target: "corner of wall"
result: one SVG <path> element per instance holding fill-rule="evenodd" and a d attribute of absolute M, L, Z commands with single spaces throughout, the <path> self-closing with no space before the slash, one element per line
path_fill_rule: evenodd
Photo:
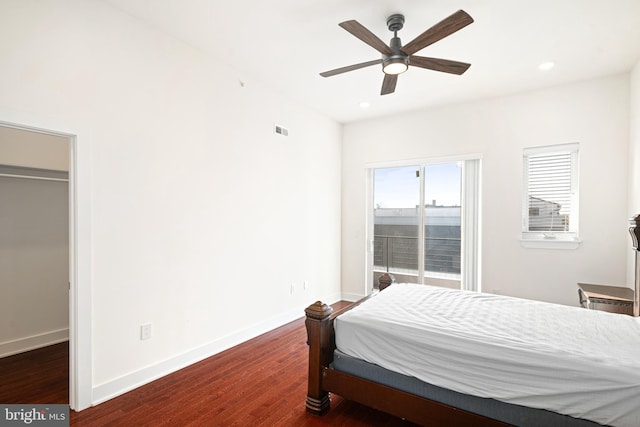
<path fill-rule="evenodd" d="M 629 212 L 634 213 L 640 212 L 640 195 L 637 194 L 640 187 L 640 180 L 636 179 L 640 174 L 640 117 L 637 116 L 640 114 L 640 59 L 630 73 L 630 82 L 629 129 L 629 134 L 630 138 L 629 145 L 629 175 Z"/>
<path fill-rule="evenodd" d="M 629 82 L 630 101 L 629 110 L 629 134 L 628 195 L 628 214 L 631 216 L 640 213 L 640 59 L 630 71 Z M 634 283 L 635 277 L 635 258 L 630 250 L 627 260 L 627 283 L 630 284 Z"/>

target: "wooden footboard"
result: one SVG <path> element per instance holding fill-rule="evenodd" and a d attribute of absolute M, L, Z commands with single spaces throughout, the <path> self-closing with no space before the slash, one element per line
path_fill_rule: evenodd
<path fill-rule="evenodd" d="M 343 397 L 424 426 L 439 426 L 446 425 L 469 426 L 504 426 L 509 425 L 499 421 L 443 404 L 345 373 L 330 368 L 335 348 L 334 319 L 341 314 L 371 297 L 369 296 L 348 307 L 334 312 L 330 306 L 319 301 L 306 308 L 307 342 L 309 346 L 309 365 L 308 392 L 306 400 L 306 410 L 314 414 L 321 415 L 330 410 L 330 391 Z"/>

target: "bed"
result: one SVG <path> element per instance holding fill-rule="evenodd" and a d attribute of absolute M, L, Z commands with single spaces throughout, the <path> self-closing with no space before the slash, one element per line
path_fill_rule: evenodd
<path fill-rule="evenodd" d="M 618 427 L 640 426 L 640 319 L 635 317 L 489 294 L 411 284 L 395 284 L 335 313 L 328 305 L 318 302 L 305 309 L 309 349 L 309 374 L 306 407 L 309 412 L 321 415 L 330 409 L 330 392 L 422 425 L 517 426 L 583 426 L 610 425 Z"/>

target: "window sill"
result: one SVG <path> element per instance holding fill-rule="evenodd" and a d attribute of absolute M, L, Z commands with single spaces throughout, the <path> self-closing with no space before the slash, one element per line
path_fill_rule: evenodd
<path fill-rule="evenodd" d="M 565 239 L 520 239 L 521 244 L 524 248 L 537 249 L 552 249 L 573 250 L 578 249 L 582 241 L 578 239 L 567 240 Z"/>

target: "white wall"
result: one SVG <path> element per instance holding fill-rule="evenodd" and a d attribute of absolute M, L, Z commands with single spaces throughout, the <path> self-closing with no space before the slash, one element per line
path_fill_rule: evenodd
<path fill-rule="evenodd" d="M 64 182 L 0 177 L 0 305 L 0 357 L 18 353 L 45 346 L 68 339 L 68 284 L 69 276 L 68 211 L 68 184 Z"/>
<path fill-rule="evenodd" d="M 0 300 L 0 357 L 38 348 L 68 339 L 68 320 L 69 244 L 68 182 L 37 180 L 0 176 Z M 0 126 L 0 166 L 12 166 L 67 171 L 69 154 L 68 141 L 64 138 Z M 2 168 L 12 174 L 21 170 Z"/>
<path fill-rule="evenodd" d="M 81 0 L 5 0 L 0 18 L 0 119 L 77 134 L 77 156 L 80 269 L 78 288 L 91 295 L 91 307 L 80 307 L 91 315 L 92 402 L 102 400 L 301 315 L 305 306 L 318 299 L 337 300 L 340 292 L 340 125 L 271 91 L 247 75 L 240 73 L 100 2 Z M 152 339 L 140 341 L 139 326 L 152 322 Z M 289 138 L 273 134 L 274 122 L 289 128 Z M 312 285 L 308 291 L 301 290 L 304 279 Z M 291 285 L 296 284 L 297 292 L 290 294 Z"/>
<path fill-rule="evenodd" d="M 354 295 L 363 293 L 365 280 L 365 168 L 368 163 L 478 153 L 482 153 L 482 287 L 487 290 L 497 289 L 504 294 L 571 305 L 578 304 L 576 282 L 626 284 L 626 255 L 631 245 L 627 235 L 627 163 L 629 132 L 629 83 L 627 74 L 601 79 L 471 103 L 415 112 L 397 116 L 345 125 L 343 142 L 342 271 L 343 292 Z M 578 250 L 555 250 L 525 249 L 520 245 L 522 181 L 522 151 L 525 147 L 565 143 L 580 142 L 580 232 L 583 243 Z"/>
<path fill-rule="evenodd" d="M 638 61 L 630 74 L 630 134 L 629 157 L 629 168 L 628 217 L 630 218 L 640 214 L 640 61 Z M 631 250 L 628 255 L 627 280 L 628 283 L 633 283 L 635 278 L 635 253 Z"/>

